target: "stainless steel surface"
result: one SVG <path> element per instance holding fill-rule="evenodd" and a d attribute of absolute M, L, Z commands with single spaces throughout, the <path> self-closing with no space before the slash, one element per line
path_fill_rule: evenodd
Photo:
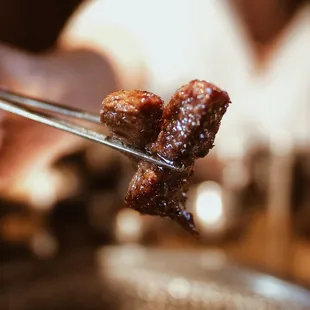
<path fill-rule="evenodd" d="M 2 90 L 0 90 L 0 109 L 43 124 L 65 131 L 112 148 L 144 160 L 169 169 L 177 171 L 182 171 L 184 167 L 178 167 L 174 166 L 170 163 L 163 160 L 159 160 L 126 145 L 117 142 L 112 140 L 103 134 L 87 128 L 77 125 L 56 117 L 46 115 L 46 112 L 50 113 L 54 113 L 80 120 L 85 120 L 94 123 L 101 123 L 97 115 L 84 111 L 70 108 L 35 99 L 25 97 Z M 32 111 L 26 108 L 35 108 L 45 112 L 43 114 Z"/>
<path fill-rule="evenodd" d="M 51 103 L 33 98 L 23 96 L 19 94 L 14 93 L 7 91 L 0 90 L 0 98 L 7 101 L 19 103 L 29 107 L 62 115 L 78 119 L 83 120 L 97 124 L 100 124 L 100 117 L 96 114 L 81 110 L 68 107 L 63 105 Z"/>
<path fill-rule="evenodd" d="M 103 249 L 99 256 L 99 260 L 106 279 L 110 280 L 110 285 L 120 292 L 126 302 L 122 309 L 223 309 L 284 309 L 310 309 L 310 293 L 305 289 L 270 276 L 247 270 L 233 264 L 220 252 L 196 252 L 149 250 L 138 247 L 116 247 Z"/>
<path fill-rule="evenodd" d="M 302 288 L 269 276 L 248 270 L 232 264 L 222 252 L 216 251 L 195 251 L 197 252 L 151 249 L 134 246 L 119 246 L 115 247 L 106 247 L 98 253 L 88 252 L 85 248 L 51 260 L 15 262 L 1 264 L 0 299 L 0 309 L 19 310 L 86 310 L 97 310 L 101 309 L 118 310 L 184 310 L 201 309 L 239 310 L 243 309 L 250 310 L 297 310 L 310 309 L 310 299 L 309 292 Z"/>

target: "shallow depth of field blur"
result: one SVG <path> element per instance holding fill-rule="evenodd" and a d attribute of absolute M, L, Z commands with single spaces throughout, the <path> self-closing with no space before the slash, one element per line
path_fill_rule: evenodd
<path fill-rule="evenodd" d="M 17 303 L 12 296 L 26 300 L 27 286 L 35 282 L 54 281 L 49 290 L 60 292 L 58 285 L 71 286 L 69 277 L 62 279 L 67 274 L 74 278 L 70 298 L 75 299 L 74 289 L 85 293 L 96 306 L 83 305 L 81 309 L 102 309 L 96 298 L 101 294 L 98 287 L 90 294 L 90 289 L 98 282 L 99 272 L 94 265 L 101 257 L 99 253 L 107 248 L 132 246 L 188 253 L 204 251 L 217 261 L 223 259 L 236 263 L 240 266 L 268 274 L 310 289 L 310 146 L 299 142 L 304 138 L 298 135 L 298 120 L 289 127 L 277 123 L 277 117 L 282 118 L 281 111 L 272 108 L 272 103 L 288 96 L 294 97 L 288 90 L 291 84 L 280 80 L 290 74 L 290 69 L 284 70 L 283 64 L 292 61 L 293 53 L 299 54 L 295 49 L 289 49 L 290 41 L 299 36 L 298 31 L 285 32 L 285 25 L 279 35 L 286 44 L 270 44 L 268 52 L 263 53 L 268 37 L 248 37 L 248 43 L 235 42 L 239 49 L 254 49 L 257 53 L 256 66 L 250 83 L 231 90 L 233 104 L 243 101 L 253 105 L 257 120 L 255 124 L 245 122 L 233 136 L 225 135 L 227 143 L 222 142 L 211 151 L 217 158 L 216 162 L 199 160 L 186 207 L 194 213 L 202 239 L 196 240 L 168 219 L 140 216 L 137 212 L 124 208 L 123 200 L 129 180 L 133 173 L 132 166 L 123 156 L 105 147 L 91 143 L 81 150 L 65 156 L 43 171 L 35 171 L 20 182 L 27 188 L 28 197 L 26 202 L 0 197 L 0 263 L 4 278 L 0 283 L 0 309 L 44 309 L 39 306 L 29 306 L 24 303 Z M 81 0 L 47 1 L 0 0 L 0 41 L 37 53 L 47 50 L 53 46 L 64 24 Z M 292 76 L 290 80 L 298 91 L 298 83 L 303 83 L 306 76 Z M 48 309 L 79 309 L 64 303 Z M 310 91 L 308 87 L 308 108 L 304 110 L 310 123 Z M 287 49 L 287 58 L 278 50 L 279 46 Z M 304 35 L 304 46 L 310 45 L 310 38 Z M 264 107 L 270 103 L 270 109 L 260 108 L 260 101 L 264 101 Z M 296 66 L 300 66 L 304 59 L 296 59 Z M 277 66 L 283 69 L 269 74 Z M 225 75 L 230 71 L 221 69 L 220 74 Z M 289 100 L 283 100 L 283 111 Z M 184 282 L 170 284 L 175 288 Z M 264 5 L 265 1 L 257 1 L 257 5 Z M 213 76 L 204 78 L 212 82 Z M 84 289 L 80 283 L 88 283 Z M 296 48 L 302 49 L 303 45 L 299 44 Z M 282 62 L 276 62 L 282 56 Z"/>

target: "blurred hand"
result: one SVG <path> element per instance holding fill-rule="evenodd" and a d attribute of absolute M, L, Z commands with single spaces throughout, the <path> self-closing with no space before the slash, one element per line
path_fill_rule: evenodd
<path fill-rule="evenodd" d="M 116 89 L 112 74 L 106 62 L 90 53 L 84 52 L 77 52 L 58 56 L 50 55 L 46 57 L 30 55 L 9 48 L 0 44 L 0 87 L 26 95 L 67 104 L 73 106 L 99 112 L 101 100 L 106 93 Z M 7 113 L 0 111 L 0 195 L 26 196 L 26 193 L 18 194 L 22 192 L 23 182 L 29 175 L 39 170 L 49 167 L 57 158 L 73 151 L 86 144 L 85 140 L 68 133 Z M 92 104 L 87 107 L 87 103 Z"/>

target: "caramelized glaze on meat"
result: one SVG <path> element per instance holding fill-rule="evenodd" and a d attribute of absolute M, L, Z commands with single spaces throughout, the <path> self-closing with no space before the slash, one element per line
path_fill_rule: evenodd
<path fill-rule="evenodd" d="M 181 173 L 172 172 L 168 169 L 164 169 L 153 164 L 143 161 L 138 164 L 138 170 L 130 181 L 127 194 L 125 199 L 127 206 L 136 210 L 142 214 L 155 215 L 163 217 L 168 217 L 179 223 L 183 228 L 192 233 L 198 234 L 195 228 L 194 222 L 192 214 L 186 211 L 184 205 L 187 197 L 186 196 L 189 186 L 189 177 L 193 172 L 193 166 L 188 167 Z"/>
<path fill-rule="evenodd" d="M 151 141 L 155 140 L 160 130 L 163 110 L 163 102 L 160 97 L 149 92 L 134 90 L 132 91 L 121 91 L 115 92 L 109 95 L 103 100 L 101 113 L 101 122 L 105 123 L 113 134 L 124 142 L 137 148 L 142 149 Z"/>
<path fill-rule="evenodd" d="M 172 97 L 164 111 L 162 128 L 157 140 L 150 148 L 151 152 L 167 160 L 177 163 L 182 163 L 186 165 L 192 164 L 196 158 L 206 156 L 213 145 L 215 136 L 218 131 L 221 121 L 230 101 L 228 94 L 214 85 L 204 81 L 194 80 L 178 89 Z"/>
<path fill-rule="evenodd" d="M 144 161 L 139 161 L 137 171 L 130 182 L 125 200 L 128 207 L 135 209 L 142 214 L 157 215 L 163 217 L 168 217 L 178 222 L 184 229 L 198 236 L 194 222 L 193 215 L 185 210 L 185 206 L 190 177 L 193 173 L 193 167 L 195 159 L 206 156 L 214 144 L 214 140 L 222 119 L 230 102 L 228 94 L 212 84 L 204 81 L 193 80 L 176 91 L 165 108 L 160 119 L 159 115 L 162 108 L 162 102 L 159 97 L 149 94 L 149 98 L 153 98 L 148 103 L 140 104 L 143 92 L 121 92 L 105 100 L 102 112 L 102 119 L 110 128 L 113 133 L 119 135 L 119 139 L 137 146 L 144 147 L 147 152 L 164 160 L 178 165 L 182 164 L 187 168 L 182 172 L 171 171 Z M 154 106 L 157 107 L 156 118 L 152 118 L 152 122 L 145 120 L 144 115 L 150 115 L 154 113 Z M 139 111 L 142 106 L 144 112 Z M 140 120 L 135 124 L 136 119 Z"/>

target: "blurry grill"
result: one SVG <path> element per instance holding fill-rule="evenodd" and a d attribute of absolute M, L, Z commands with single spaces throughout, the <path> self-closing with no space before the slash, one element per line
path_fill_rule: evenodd
<path fill-rule="evenodd" d="M 128 247 L 109 247 L 102 250 L 99 254 L 87 256 L 80 255 L 33 264 L 31 268 L 25 268 L 25 263 L 21 266 L 8 266 L 3 269 L 3 276 L 0 293 L 0 303 L 1 309 L 17 310 L 28 310 L 51 309 L 55 310 L 70 309 L 109 309 L 114 310 L 179 309 L 230 309 L 281 309 L 310 309 L 310 296 L 308 291 L 302 288 L 271 277 L 245 270 L 231 264 L 221 252 L 186 252 L 155 250 L 126 246 Z"/>
<path fill-rule="evenodd" d="M 125 302 L 120 309 L 135 309 L 139 310 L 152 309 L 176 309 L 180 310 L 191 309 L 272 309 L 310 309 L 310 295 L 308 291 L 271 277 L 245 270 L 228 262 L 222 252 L 206 252 L 190 253 L 174 251 L 146 250 L 139 248 L 118 248 L 104 253 L 103 258 L 106 268 L 106 279 L 110 279 L 113 290 L 121 292 Z"/>

